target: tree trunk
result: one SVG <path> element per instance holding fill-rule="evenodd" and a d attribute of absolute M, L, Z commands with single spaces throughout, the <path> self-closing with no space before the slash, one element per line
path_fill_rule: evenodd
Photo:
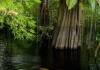
<path fill-rule="evenodd" d="M 53 41 L 52 46 L 56 48 L 62 49 L 67 48 L 73 48 L 74 49 L 79 47 L 80 45 L 80 19 L 79 15 L 80 17 L 79 12 L 79 3 L 77 3 L 75 7 L 73 9 L 69 10 L 68 9 L 66 5 L 66 4 L 65 0 L 60 0 L 59 15 L 58 19 L 58 23 L 56 27 L 56 29 L 54 33 Z"/>
<path fill-rule="evenodd" d="M 51 69 L 51 70 L 55 69 L 53 70 L 68 70 L 66 69 L 74 70 L 74 69 L 76 70 L 80 70 L 80 44 L 81 46 L 80 42 L 81 44 L 80 40 L 81 42 L 80 37 L 82 36 L 80 36 L 81 34 L 80 29 L 81 31 L 80 24 L 80 13 L 79 6 L 79 2 L 77 3 L 75 7 L 70 10 L 68 10 L 68 7 L 66 5 L 66 0 L 60 0 L 59 11 L 58 23 L 56 27 L 55 28 L 54 34 L 53 38 L 52 45 L 54 48 L 55 49 L 53 55 L 54 53 L 54 64 L 53 62 L 54 66 L 53 67 L 55 68 Z"/>
<path fill-rule="evenodd" d="M 38 30 L 41 32 L 39 32 L 41 37 L 40 42 L 40 53 L 41 63 L 41 67 L 48 67 L 49 62 L 48 58 L 49 60 L 48 56 L 49 54 L 48 49 L 49 51 L 48 47 L 49 41 L 48 36 L 47 36 L 45 31 L 41 30 Z M 43 29 L 47 27 L 49 23 L 49 18 L 48 5 L 48 0 L 41 0 L 42 2 L 41 1 L 40 12 L 40 18 L 39 16 L 40 20 L 39 26 L 43 28 Z"/>

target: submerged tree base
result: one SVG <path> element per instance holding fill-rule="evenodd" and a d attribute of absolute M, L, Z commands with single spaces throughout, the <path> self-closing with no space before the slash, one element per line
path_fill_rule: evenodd
<path fill-rule="evenodd" d="M 80 70 L 81 69 L 80 60 L 80 48 L 74 49 L 68 49 L 70 48 L 66 49 L 61 50 L 63 49 L 57 49 L 53 48 L 53 62 L 51 66 L 51 69 L 49 70 L 68 70 L 66 69 L 75 70 Z"/>

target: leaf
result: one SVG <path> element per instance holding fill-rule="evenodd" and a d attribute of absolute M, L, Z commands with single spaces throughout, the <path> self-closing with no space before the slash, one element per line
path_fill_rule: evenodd
<path fill-rule="evenodd" d="M 35 3 L 41 3 L 41 1 L 39 0 L 34 0 Z"/>
<path fill-rule="evenodd" d="M 66 0 L 66 4 L 68 7 L 68 9 L 72 9 L 77 3 L 77 0 Z"/>
<path fill-rule="evenodd" d="M 96 0 L 88 0 L 90 5 L 93 11 L 95 8 L 96 4 Z"/>
<path fill-rule="evenodd" d="M 100 7 L 100 0 L 96 0 L 99 5 Z"/>
<path fill-rule="evenodd" d="M 84 9 L 85 6 L 84 5 L 81 1 L 80 4 L 81 9 Z"/>

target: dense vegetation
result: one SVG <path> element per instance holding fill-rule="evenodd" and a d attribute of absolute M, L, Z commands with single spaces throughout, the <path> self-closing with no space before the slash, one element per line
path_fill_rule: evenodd
<path fill-rule="evenodd" d="M 88 68 L 89 65 L 94 63 L 95 64 L 99 63 L 99 61 L 97 57 L 100 57 L 99 51 L 100 47 L 100 0 L 0 0 L 0 42 L 2 41 L 7 43 L 7 47 L 9 54 L 8 56 L 22 54 L 20 55 L 29 54 L 31 55 L 35 53 L 35 56 L 39 56 L 41 59 L 41 66 L 46 67 L 50 67 L 48 66 L 49 64 L 51 68 L 56 68 L 56 70 L 60 68 L 60 66 L 65 66 L 62 64 L 66 64 L 69 65 L 68 67 L 72 66 L 72 68 L 78 68 L 73 65 L 77 65 L 78 61 L 82 66 L 83 70 L 91 70 L 90 67 Z M 54 61 L 57 60 L 56 62 L 50 63 L 52 62 L 49 62 L 53 60 L 53 56 L 54 57 Z M 60 55 L 57 54 L 59 53 Z M 75 61 L 74 59 L 75 56 Z M 53 51 L 52 49 L 53 47 Z M 58 68 L 57 66 L 58 64 Z"/>
<path fill-rule="evenodd" d="M 40 2 L 39 0 L 29 0 L 25 1 L 21 0 L 23 1 L 17 0 L 2 0 L 4 1 L 0 1 L 0 29 L 3 29 L 4 27 L 8 29 L 9 33 L 10 31 L 12 35 L 13 33 L 13 37 L 16 39 L 34 39 L 35 35 L 35 30 L 34 30 L 36 26 L 37 16 L 34 14 L 39 14 L 34 11 L 37 9 L 38 5 Z"/>

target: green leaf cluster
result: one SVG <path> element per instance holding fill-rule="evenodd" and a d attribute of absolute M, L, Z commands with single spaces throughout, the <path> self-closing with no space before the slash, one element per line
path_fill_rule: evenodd
<path fill-rule="evenodd" d="M 80 0 L 80 3 L 82 3 L 89 6 L 93 11 L 95 10 L 97 3 L 100 7 L 100 0 Z M 78 0 L 66 0 L 66 5 L 67 5 L 69 10 L 73 8 L 78 2 Z"/>
<path fill-rule="evenodd" d="M 68 7 L 68 9 L 71 9 L 76 5 L 77 1 L 78 0 L 66 0 L 66 4 Z"/>
<path fill-rule="evenodd" d="M 41 1 L 39 0 L 0 0 L 0 29 L 2 29 L 6 26 L 4 25 L 7 25 L 9 30 L 13 35 L 15 39 L 33 39 L 35 36 L 36 20 L 36 16 L 34 16 L 35 12 L 34 14 L 32 10 L 34 10 L 35 6 L 37 8 L 38 5 L 36 4 L 40 4 Z"/>

